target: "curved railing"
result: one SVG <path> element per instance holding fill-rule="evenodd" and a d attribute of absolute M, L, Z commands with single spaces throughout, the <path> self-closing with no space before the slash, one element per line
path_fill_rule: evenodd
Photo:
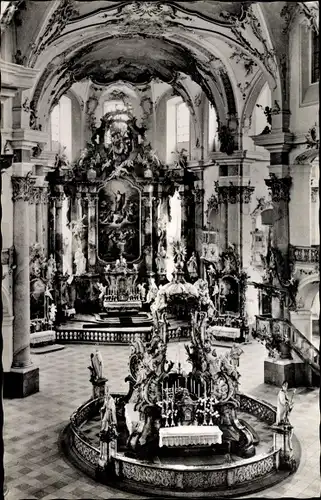
<path fill-rule="evenodd" d="M 204 490 L 215 486 L 221 488 L 241 485 L 249 481 L 261 480 L 265 476 L 277 471 L 279 450 L 271 448 L 269 452 L 258 455 L 248 459 L 242 459 L 236 463 L 226 464 L 222 466 L 215 465 L 205 466 L 184 466 L 184 471 L 180 465 L 173 465 L 166 467 L 151 463 L 142 463 L 138 460 L 125 457 L 117 453 L 113 463 L 116 476 L 120 479 L 131 480 L 147 485 L 152 485 L 169 489 L 192 489 L 197 485 L 196 489 Z M 88 442 L 81 430 L 82 424 L 97 415 L 102 402 L 101 397 L 86 402 L 77 409 L 71 416 L 69 430 L 69 444 L 72 448 L 72 452 L 83 465 L 84 463 L 92 472 L 98 464 L 100 450 Z M 253 415 L 270 425 L 275 422 L 276 409 L 268 403 L 241 393 L 237 395 L 240 405 L 240 410 Z"/>
<path fill-rule="evenodd" d="M 307 363 L 316 374 L 320 376 L 320 362 L 319 351 L 289 320 L 280 318 L 271 318 L 263 316 L 256 316 L 256 332 L 257 336 L 263 338 L 267 335 L 271 337 L 276 334 L 276 333 L 289 342 L 291 349 L 293 349 L 303 361 Z"/>

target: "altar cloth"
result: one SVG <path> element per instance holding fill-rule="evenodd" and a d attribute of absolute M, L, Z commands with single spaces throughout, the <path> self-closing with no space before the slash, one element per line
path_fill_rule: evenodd
<path fill-rule="evenodd" d="M 222 444 L 222 432 L 218 426 L 176 426 L 174 427 L 164 427 L 159 430 L 159 446 L 177 447 L 180 446 L 192 446 L 205 445 L 209 446 L 213 444 Z"/>

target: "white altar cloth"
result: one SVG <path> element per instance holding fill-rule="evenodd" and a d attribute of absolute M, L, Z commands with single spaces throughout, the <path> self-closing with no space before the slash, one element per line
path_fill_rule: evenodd
<path fill-rule="evenodd" d="M 159 430 L 159 447 L 166 446 L 171 447 L 197 445 L 203 445 L 222 444 L 222 432 L 218 426 L 177 426 L 173 427 L 164 427 Z"/>
<path fill-rule="evenodd" d="M 235 339 L 240 337 L 240 329 L 238 328 L 228 327 L 216 325 L 212 327 L 214 335 L 217 337 L 226 337 Z"/>

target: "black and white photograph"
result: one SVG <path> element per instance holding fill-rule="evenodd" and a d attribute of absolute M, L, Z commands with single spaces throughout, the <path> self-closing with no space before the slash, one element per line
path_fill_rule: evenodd
<path fill-rule="evenodd" d="M 3 464 L 0 476 L 5 500 L 122 499 L 319 498 L 321 491 L 320 468 L 320 385 L 319 64 L 319 1 L 114 0 L 1 0 L 1 121 L 2 408 Z"/>

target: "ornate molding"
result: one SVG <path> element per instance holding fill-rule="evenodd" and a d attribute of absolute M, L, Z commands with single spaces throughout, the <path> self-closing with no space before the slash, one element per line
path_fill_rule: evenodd
<path fill-rule="evenodd" d="M 41 36 L 37 42 L 33 47 L 33 49 L 29 62 L 34 62 L 36 57 L 40 55 L 50 43 L 54 41 L 62 32 L 65 27 L 68 23 L 75 15 L 79 14 L 79 11 L 75 8 L 75 4 L 74 0 L 61 0 L 58 6 L 50 18 L 46 27 L 45 32 Z"/>
<path fill-rule="evenodd" d="M 275 59 L 275 51 L 269 48 L 267 40 L 264 38 L 260 22 L 255 15 L 253 10 L 253 6 L 248 4 L 242 4 L 240 14 L 234 14 L 225 11 L 220 14 L 220 16 L 230 23 L 229 27 L 239 43 L 250 52 L 250 54 L 261 61 L 264 65 L 269 74 L 273 77 L 276 86 L 277 85 L 276 78 L 277 65 Z M 259 51 L 248 38 L 247 34 L 251 32 L 260 43 L 263 49 L 263 52 Z"/>
<path fill-rule="evenodd" d="M 32 191 L 32 189 L 35 183 L 35 179 L 32 177 L 32 173 L 30 172 L 24 177 L 20 177 L 12 176 L 12 198 L 13 202 L 20 201 L 29 201 Z"/>
<path fill-rule="evenodd" d="M 154 35 L 161 35 L 171 27 L 176 27 L 182 25 L 178 22 L 174 20 L 177 14 L 177 8 L 171 5 L 166 5 L 156 2 L 139 2 L 137 1 L 123 6 L 119 6 L 118 11 L 115 17 L 117 20 L 117 28 L 122 34 L 151 33 Z M 115 20 L 110 19 L 111 15 L 107 13 L 102 16 L 106 19 L 106 25 L 115 24 Z M 180 12 L 182 20 L 191 21 L 191 17 L 184 15 Z"/>
<path fill-rule="evenodd" d="M 232 48 L 233 52 L 230 58 L 235 60 L 236 64 L 243 63 L 244 68 L 246 77 L 253 74 L 255 66 L 256 67 L 257 67 L 257 63 L 248 55 L 239 48 L 238 47 L 236 48 L 229 44 L 230 48 Z"/>
<path fill-rule="evenodd" d="M 319 187 L 312 187 L 311 190 L 311 201 L 312 203 L 316 203 L 319 197 Z"/>
<path fill-rule="evenodd" d="M 196 204 L 197 203 L 201 204 L 203 201 L 204 193 L 204 189 L 201 188 L 197 186 L 193 189 L 194 200 Z"/>
<path fill-rule="evenodd" d="M 248 204 L 251 200 L 251 196 L 255 189 L 255 187 L 249 184 L 245 186 L 234 185 L 232 181 L 228 186 L 220 186 L 219 181 L 215 181 L 215 189 L 218 195 L 218 204 L 225 203 L 231 203 L 229 204 L 241 203 Z"/>
<path fill-rule="evenodd" d="M 270 192 L 271 196 L 273 202 L 287 201 L 288 203 L 290 200 L 290 190 L 292 183 L 292 179 L 290 176 L 282 178 L 278 178 L 274 173 L 270 173 L 270 178 L 264 180 Z"/>

